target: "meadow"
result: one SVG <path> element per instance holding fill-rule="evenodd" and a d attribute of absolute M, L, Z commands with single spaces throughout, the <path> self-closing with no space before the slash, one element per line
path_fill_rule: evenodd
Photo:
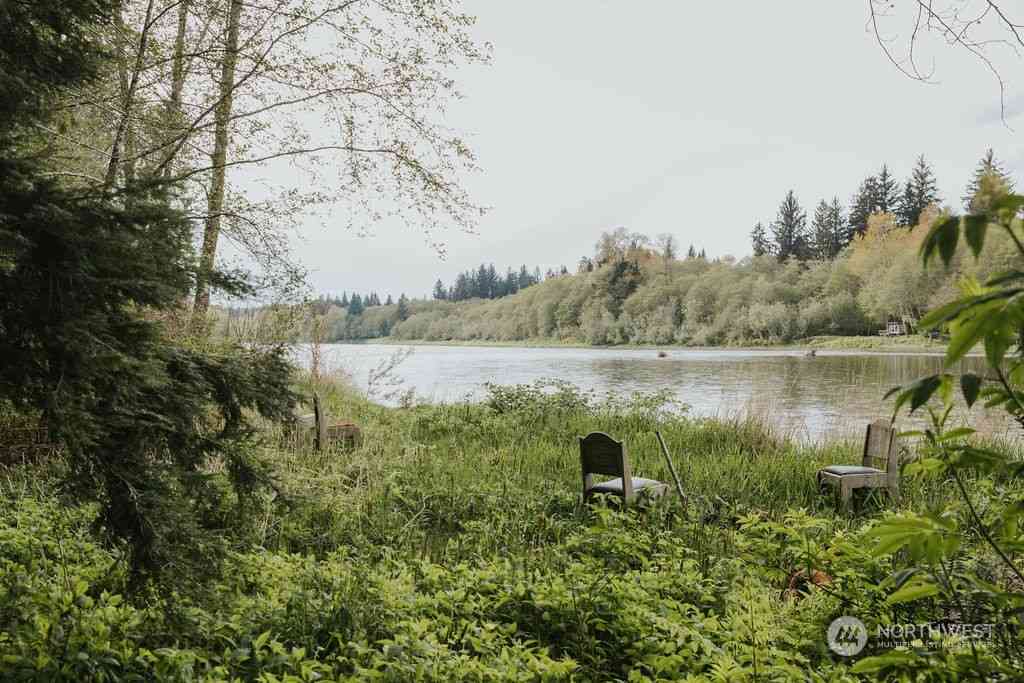
<path fill-rule="evenodd" d="M 656 394 L 619 398 L 589 395 L 564 384 L 492 388 L 484 403 L 385 408 L 371 403 L 339 381 L 317 384 L 330 413 L 362 425 L 363 444 L 321 452 L 267 424 L 262 454 L 275 473 L 276 489 L 243 513 L 229 493 L 209 502 L 206 524 L 223 529 L 227 549 L 223 562 L 200 574 L 170 567 L 168 582 L 129 594 L 123 558 L 95 524 L 95 508 L 64 503 L 59 462 L 16 464 L 2 470 L 3 505 L 0 517 L 0 678 L 7 680 L 325 681 L 764 680 L 964 679 L 984 670 L 1006 679 L 1024 663 L 1020 634 L 1006 617 L 986 611 L 984 599 L 971 599 L 972 613 L 936 597 L 903 604 L 890 601 L 893 571 L 902 566 L 899 552 L 874 552 L 871 531 L 880 519 L 908 509 L 946 514 L 961 508 L 948 481 L 926 476 L 908 478 L 899 504 L 871 495 L 845 514 L 816 489 L 814 472 L 824 464 L 857 462 L 860 443 L 800 445 L 761 421 L 691 419 Z M 595 429 L 624 439 L 637 475 L 671 481 L 653 432 L 663 433 L 687 494 L 625 512 L 610 504 L 581 507 L 577 437 Z M 991 643 L 923 643 L 894 655 L 870 649 L 850 660 L 830 652 L 824 634 L 839 615 L 857 616 L 873 634 L 878 625 L 963 620 L 1003 622 Z M 971 569 L 1004 584 L 1009 581 L 982 540 L 974 536 L 955 553 L 956 571 Z M 972 482 L 982 511 L 1024 494 L 1020 481 L 990 475 Z M 817 569 L 831 580 L 818 587 L 799 580 Z M 223 474 L 214 466 L 204 474 L 214 482 Z"/>

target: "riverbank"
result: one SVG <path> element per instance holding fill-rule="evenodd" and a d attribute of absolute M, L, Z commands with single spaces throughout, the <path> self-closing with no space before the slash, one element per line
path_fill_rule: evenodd
<path fill-rule="evenodd" d="M 376 344 L 402 346 L 449 346 L 515 348 L 569 348 L 606 349 L 694 350 L 728 349 L 733 350 L 766 350 L 775 349 L 843 351 L 859 351 L 885 353 L 945 354 L 947 342 L 918 335 L 908 335 L 903 337 L 859 336 L 816 336 L 784 344 L 697 346 L 641 344 L 593 345 L 579 342 L 550 339 L 511 341 L 473 340 L 400 340 L 389 337 L 364 340 L 337 340 L 336 343 L 357 344 Z"/>
<path fill-rule="evenodd" d="M 209 585 L 171 572 L 171 587 L 128 599 L 119 553 L 96 534 L 91 506 L 65 507 L 59 496 L 59 463 L 11 468 L 0 479 L 0 552 L 7 589 L 0 591 L 0 610 L 5 616 L 0 677 L 32 680 L 130 678 L 149 680 L 210 680 L 637 681 L 700 678 L 791 680 L 815 672 L 819 680 L 858 680 L 853 671 L 874 649 L 848 660 L 830 651 L 825 633 L 838 615 L 859 617 L 872 635 L 879 624 L 940 622 L 943 606 L 928 600 L 891 605 L 887 578 L 901 560 L 891 552 L 873 553 L 872 527 L 891 511 L 939 509 L 952 516 L 964 511 L 953 486 L 929 475 L 904 480 L 900 502 L 869 495 L 848 515 L 817 490 L 815 471 L 826 464 L 858 462 L 860 445 L 854 440 L 809 446 L 789 441 L 760 420 L 699 419 L 662 411 L 656 399 L 596 400 L 567 388 L 550 395 L 524 386 L 494 390 L 479 404 L 427 405 L 401 409 L 383 408 L 339 384 L 317 386 L 328 415 L 356 422 L 364 435 L 360 446 L 317 453 L 267 425 L 263 450 L 277 487 L 243 515 L 229 501 L 210 498 L 210 524 L 222 526 L 231 551 Z M 687 497 L 672 496 L 642 512 L 580 507 L 577 436 L 598 429 L 625 441 L 635 474 L 672 482 L 654 432 L 664 435 Z M 912 656 L 916 670 L 946 671 L 954 656 L 972 657 L 968 648 L 948 644 L 948 649 Z M 977 567 L 999 566 L 980 538 L 967 537 L 955 560 Z M 976 487 L 980 509 L 988 496 L 1024 496 L 1021 481 L 989 478 Z M 1021 664 L 993 645 L 975 650 L 985 666 L 1010 671 Z M 819 586 L 799 578 L 808 567 L 829 578 Z M 211 496 L 226 471 L 209 471 Z"/>

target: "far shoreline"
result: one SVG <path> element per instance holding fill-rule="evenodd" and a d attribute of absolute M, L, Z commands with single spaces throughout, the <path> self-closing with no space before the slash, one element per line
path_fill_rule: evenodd
<path fill-rule="evenodd" d="M 592 345 L 580 342 L 545 339 L 539 340 L 506 341 L 488 340 L 398 340 L 390 337 L 356 340 L 339 340 L 329 343 L 336 344 L 425 347 L 438 346 L 456 347 L 557 349 L 562 348 L 607 350 L 695 351 L 769 351 L 778 350 L 880 354 L 945 355 L 948 343 L 914 335 L 899 338 L 842 336 L 816 336 L 785 344 L 690 346 L 675 344 L 633 344 Z M 976 351 L 968 355 L 978 355 Z"/>

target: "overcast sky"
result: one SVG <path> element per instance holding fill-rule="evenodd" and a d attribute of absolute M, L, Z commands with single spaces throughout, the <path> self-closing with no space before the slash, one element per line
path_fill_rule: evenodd
<path fill-rule="evenodd" d="M 396 226 L 379 226 L 369 238 L 310 223 L 294 246 L 317 292 L 368 291 L 425 296 L 438 276 L 450 283 L 456 273 L 485 261 L 498 266 L 570 266 L 590 252 L 600 232 L 619 226 L 652 235 L 667 232 L 713 256 L 750 254 L 748 233 L 756 221 L 770 222 L 786 190 L 793 188 L 806 209 L 836 194 L 845 205 L 861 180 L 885 163 L 902 181 L 921 152 L 933 164 L 944 199 L 956 205 L 977 159 L 990 146 L 1019 179 L 1024 179 L 1024 154 L 1019 133 L 1000 122 L 998 86 L 977 62 L 951 48 L 936 47 L 925 54 L 934 57 L 937 85 L 918 84 L 901 75 L 886 59 L 866 25 L 866 3 L 813 0 L 730 3 L 480 0 L 466 4 L 479 18 L 475 34 L 494 45 L 493 64 L 457 74 L 467 99 L 452 106 L 448 123 L 467 135 L 484 171 L 465 180 L 477 202 L 493 207 L 472 236 L 452 229 L 443 235 L 449 255 L 442 261 L 415 232 Z M 1008 82 L 1008 124 L 1024 130 L 1024 90 L 1016 73 L 1003 73 Z M 1005 60 L 1007 67 L 1020 71 L 1020 61 Z"/>

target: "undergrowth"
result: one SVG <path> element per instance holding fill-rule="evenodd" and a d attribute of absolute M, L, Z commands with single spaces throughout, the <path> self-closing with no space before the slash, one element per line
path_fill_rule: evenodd
<path fill-rule="evenodd" d="M 952 615 L 939 601 L 891 605 L 885 583 L 899 558 L 869 552 L 868 534 L 888 510 L 953 510 L 957 502 L 947 482 L 923 477 L 906 480 L 897 506 L 877 494 L 858 498 L 854 512 L 843 515 L 815 485 L 815 471 L 826 464 L 857 462 L 859 443 L 800 445 L 755 420 L 692 419 L 657 395 L 615 400 L 552 383 L 523 387 L 492 387 L 484 403 L 382 408 L 337 383 L 318 386 L 329 414 L 359 423 L 365 436 L 360 447 L 315 453 L 309 445 L 268 425 L 263 456 L 277 473 L 275 490 L 242 515 L 228 492 L 209 507 L 228 529 L 229 557 L 216 581 L 190 581 L 186 575 L 129 595 L 121 548 L 104 543 L 93 506 L 65 506 L 59 486 L 60 462 L 22 465 L 2 471 L 0 521 L 0 677 L 5 680 L 210 681 L 862 680 L 855 663 L 829 651 L 824 633 L 839 615 L 857 616 L 872 634 L 878 625 L 938 621 Z M 653 432 L 662 432 L 687 494 L 626 512 L 605 501 L 591 509 L 581 507 L 577 437 L 597 429 L 624 440 L 636 474 L 672 482 Z M 1002 679 L 1022 664 L 1019 632 L 1003 629 L 994 641 L 977 646 L 976 658 Z M 949 655 L 928 654 L 920 680 L 968 678 L 952 646 Z M 989 478 L 977 484 L 990 500 L 1020 497 L 1024 489 L 1018 481 Z M 996 566 L 981 542 L 963 548 L 961 561 L 976 567 Z M 793 575 L 818 570 L 831 582 L 788 591 Z"/>

